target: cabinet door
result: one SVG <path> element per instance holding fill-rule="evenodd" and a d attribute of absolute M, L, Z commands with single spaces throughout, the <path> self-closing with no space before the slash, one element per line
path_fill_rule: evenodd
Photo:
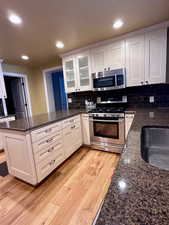
<path fill-rule="evenodd" d="M 82 118 L 81 116 L 82 120 L 82 130 L 83 140 L 83 144 L 88 145 L 90 145 L 90 136 L 89 121 L 89 115 L 87 114 L 82 114 Z"/>
<path fill-rule="evenodd" d="M 106 48 L 104 47 L 101 47 L 97 48 L 91 50 L 91 55 L 92 69 L 92 73 L 95 73 L 104 71 L 105 67 L 105 54 Z"/>
<path fill-rule="evenodd" d="M 107 67 L 111 67 L 111 69 L 113 69 L 124 68 L 125 66 L 125 42 L 123 41 L 118 41 L 120 42 L 115 42 L 108 46 L 107 56 L 106 58 L 107 64 L 106 62 L 107 66 Z"/>
<path fill-rule="evenodd" d="M 161 30 L 157 30 L 150 32 L 146 33 L 145 38 L 145 66 L 146 64 L 145 71 L 145 77 L 146 83 L 151 83 L 149 84 L 158 83 L 162 83 L 166 82 L 166 59 L 167 55 L 166 51 L 167 47 L 167 30 L 165 29 L 159 29 Z"/>
<path fill-rule="evenodd" d="M 68 93 L 75 92 L 77 87 L 76 72 L 75 58 L 73 57 L 67 57 L 69 58 L 64 58 L 63 61 L 64 78 L 66 92 Z"/>
<path fill-rule="evenodd" d="M 81 54 L 77 55 L 76 59 L 77 61 L 77 65 L 78 77 L 77 82 L 78 80 L 78 90 L 76 91 L 88 91 L 92 89 L 91 86 L 91 76 L 90 59 L 89 52 L 88 52 Z"/>
<path fill-rule="evenodd" d="M 127 81 L 127 86 L 132 86 L 143 85 L 145 80 L 145 63 L 144 65 L 145 59 L 145 53 L 144 48 L 145 50 L 145 44 L 144 35 L 139 35 L 134 37 L 133 37 L 126 40 L 126 69 L 127 73 L 126 77 Z"/>

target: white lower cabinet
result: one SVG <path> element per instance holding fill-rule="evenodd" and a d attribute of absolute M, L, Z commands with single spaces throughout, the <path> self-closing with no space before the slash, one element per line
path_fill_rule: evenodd
<path fill-rule="evenodd" d="M 0 123 L 7 122 L 14 120 L 15 120 L 15 116 L 7 116 L 9 117 L 1 118 L 0 119 Z M 3 150 L 4 148 L 3 139 L 1 131 L 0 133 L 0 150 Z"/>
<path fill-rule="evenodd" d="M 86 145 L 90 145 L 90 134 L 89 119 L 89 115 L 87 114 L 83 114 L 81 115 L 82 127 L 83 140 L 83 144 Z"/>
<path fill-rule="evenodd" d="M 35 185 L 39 183 L 53 171 L 57 167 L 72 154 L 82 145 L 82 141 L 81 120 L 80 115 L 77 115 L 59 122 L 53 123 L 50 125 L 44 126 L 31 132 L 25 132 L 10 130 L 5 130 L 1 129 L 0 132 L 2 135 L 4 146 L 9 172 L 12 175 L 33 185 Z"/>
<path fill-rule="evenodd" d="M 134 113 L 128 113 L 126 114 L 125 115 L 125 136 L 127 139 L 128 133 L 129 131 L 131 126 L 134 119 Z"/>
<path fill-rule="evenodd" d="M 65 153 L 65 157 L 68 157 L 78 149 L 82 144 L 82 135 L 81 126 L 80 115 L 78 115 L 72 119 L 72 118 L 65 121 L 63 129 L 64 148 Z"/>

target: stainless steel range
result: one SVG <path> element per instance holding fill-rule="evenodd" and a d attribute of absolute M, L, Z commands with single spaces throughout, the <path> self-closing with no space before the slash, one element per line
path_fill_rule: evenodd
<path fill-rule="evenodd" d="M 91 143 L 91 147 L 99 150 L 113 152 L 117 153 L 121 153 L 124 145 L 125 139 L 125 117 L 124 108 L 120 107 L 120 108 L 109 107 L 107 108 L 101 107 L 103 108 L 97 108 L 91 111 L 89 115 L 90 121 L 90 127 Z"/>

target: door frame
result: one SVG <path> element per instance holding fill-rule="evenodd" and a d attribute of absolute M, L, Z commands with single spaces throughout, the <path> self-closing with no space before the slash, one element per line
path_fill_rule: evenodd
<path fill-rule="evenodd" d="M 53 92 L 51 90 L 51 82 L 50 82 L 48 78 L 47 80 L 47 76 L 51 75 L 52 72 L 59 72 L 61 69 L 63 72 L 63 67 L 61 66 L 58 66 L 54 67 L 42 70 L 43 76 L 44 85 L 45 91 L 45 96 L 47 108 L 47 112 L 49 113 L 52 112 L 51 110 L 51 106 L 53 103 L 54 105 L 54 99 Z M 68 106 L 68 102 L 67 100 L 67 104 Z M 50 86 L 50 90 L 49 88 Z M 52 101 L 52 104 L 51 103 Z"/>
<path fill-rule="evenodd" d="M 16 73 L 4 72 L 3 73 L 4 78 L 6 76 L 10 77 L 23 78 L 25 83 L 25 91 L 27 102 L 28 114 L 31 118 L 32 114 L 32 109 L 31 100 L 28 81 L 27 75 L 23 74 Z M 8 115 L 6 105 L 4 98 L 3 100 L 4 112 L 6 116 Z"/>

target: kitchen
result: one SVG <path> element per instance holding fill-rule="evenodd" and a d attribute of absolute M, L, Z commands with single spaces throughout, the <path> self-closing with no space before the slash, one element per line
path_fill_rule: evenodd
<path fill-rule="evenodd" d="M 113 20 L 111 26 L 111 36 L 108 31 L 106 38 L 101 32 L 99 38 L 89 39 L 90 33 L 86 34 L 86 40 L 81 35 L 81 44 L 76 39 L 76 45 L 66 43 L 66 34 L 64 28 L 65 39 L 57 38 L 55 50 L 45 46 L 40 48 L 37 58 L 35 47 L 28 46 L 23 56 L 18 60 L 19 51 L 15 48 L 16 56 L 3 49 L 0 67 L 0 150 L 0 166 L 1 224 L 56 224 L 60 225 L 115 224 L 135 225 L 148 224 L 169 224 L 168 186 L 169 166 L 168 140 L 169 132 L 168 126 L 169 88 L 168 80 L 169 74 L 169 61 L 168 46 L 169 40 L 168 1 L 162 0 L 160 4 L 156 1 L 153 6 L 145 1 L 141 3 L 135 2 L 135 9 L 143 23 L 136 22 L 136 26 L 128 26 L 137 16 L 133 13 L 128 21 L 118 17 Z M 24 18 L 10 12 L 7 18 L 3 18 L 2 25 L 5 19 L 9 20 L 8 28 L 10 32 L 20 34 L 20 43 L 24 44 L 23 33 L 29 29 L 35 30 L 36 23 L 28 28 L 28 21 L 34 19 L 39 25 L 39 32 L 41 32 L 40 22 L 34 11 L 30 12 L 26 9 L 32 3 L 23 3 L 21 7 L 25 14 Z M 22 110 L 10 112 L 7 104 L 10 94 L 6 79 L 11 76 L 21 80 L 19 88 L 15 86 L 15 90 L 21 90 L 17 96 L 22 96 Z M 106 7 L 107 13 L 114 6 L 120 6 L 121 10 L 117 7 L 114 12 L 123 10 L 126 18 L 130 11 L 124 3 L 124 9 L 121 4 L 114 1 L 110 4 L 102 3 Z M 95 19 L 100 15 L 101 3 L 93 5 L 98 10 L 95 16 L 89 12 L 96 30 L 96 34 L 100 32 L 97 28 Z M 47 12 L 49 19 L 56 5 L 44 3 L 41 7 L 43 12 L 46 8 L 51 10 Z M 156 22 L 149 12 L 145 11 L 145 19 L 140 16 L 146 8 L 157 14 Z M 38 46 L 38 41 L 31 36 L 29 42 Z M 51 34 L 47 33 L 42 39 L 46 43 Z M 82 24 L 83 10 L 81 10 L 82 16 L 78 15 L 80 25 Z M 14 8 L 19 7 L 18 3 L 14 1 Z M 4 11 L 9 6 L 4 2 Z M 46 62 L 49 57 L 53 57 L 52 61 Z M 75 18 L 77 14 L 72 14 L 70 18 Z M 63 11 L 65 4 L 59 6 Z M 19 40 L 13 40 L 17 45 Z M 81 3 L 82 5 L 87 7 L 86 3 Z M 14 61 L 16 65 L 9 64 Z M 76 21 L 70 20 L 70 24 Z M 60 79 L 55 78 L 60 75 Z"/>

